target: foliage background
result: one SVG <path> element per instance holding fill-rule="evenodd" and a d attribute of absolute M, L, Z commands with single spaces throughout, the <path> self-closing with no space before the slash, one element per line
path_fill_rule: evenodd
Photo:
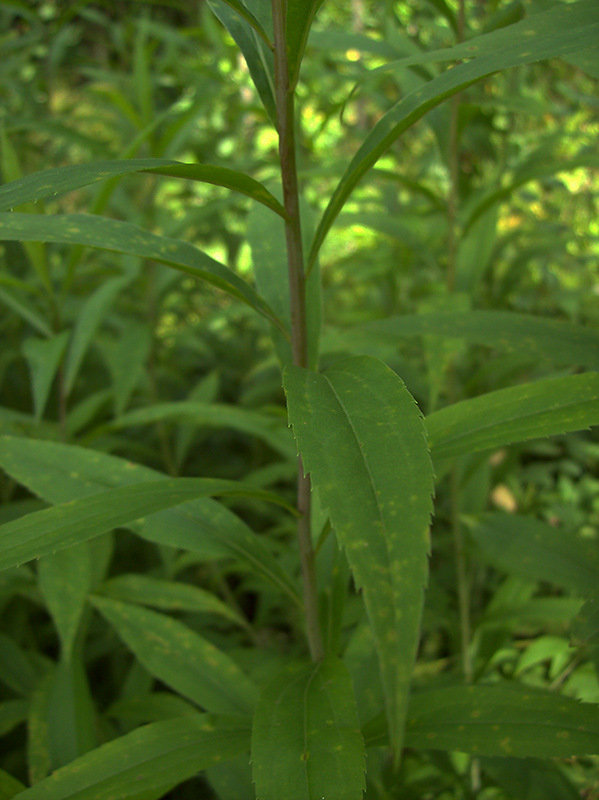
<path fill-rule="evenodd" d="M 599 131 L 596 58 L 581 56 L 510 69 L 485 80 L 430 113 L 393 145 L 352 195 L 321 251 L 324 321 L 320 361 L 325 367 L 346 353 L 381 357 L 400 375 L 426 415 L 451 403 L 534 379 L 569 375 L 568 363 L 543 361 L 521 341 L 468 344 L 449 335 L 390 336 L 383 321 L 406 315 L 471 309 L 524 312 L 596 328 L 599 322 L 599 209 L 596 142 Z M 284 445 L 285 403 L 268 325 L 228 296 L 155 262 L 90 248 L 4 242 L 0 275 L 0 431 L 74 444 L 132 460 L 170 475 L 240 479 L 293 500 L 294 463 Z M 252 88 L 244 60 L 206 3 L 14 3 L 0 5 L 2 67 L 0 73 L 1 170 L 4 182 L 52 166 L 111 159 L 157 157 L 225 166 L 250 174 L 277 193 L 277 137 Z M 438 469 L 431 569 L 415 685 L 442 686 L 463 672 L 467 681 L 511 679 L 598 703 L 597 651 L 578 644 L 569 626 L 582 604 L 581 573 L 564 582 L 563 560 L 577 546 L 595 579 L 599 512 L 599 444 L 595 429 L 460 458 L 456 470 Z M 85 626 L 65 636 L 81 655 L 82 675 L 48 691 L 48 677 L 62 667 L 65 646 L 41 563 L 3 572 L 1 591 L 0 767 L 26 784 L 37 780 L 96 745 L 150 720 L 135 706 L 135 697 L 157 685 L 100 616 L 87 607 Z M 350 4 L 324 3 L 312 35 L 298 91 L 299 172 L 306 202 L 305 220 L 318 220 L 341 173 L 368 131 L 394 102 L 445 67 L 434 62 L 383 70 L 366 78 L 366 72 L 400 58 L 452 45 L 456 40 L 454 7 L 441 2 L 355 0 Z M 256 679 L 305 650 L 300 620 L 284 599 L 237 563 L 180 551 L 121 531 L 97 540 L 92 584 L 131 573 L 203 588 L 226 604 L 228 611 L 173 605 L 176 617 L 230 654 Z M 193 243 L 251 280 L 256 262 L 282 269 L 268 233 L 269 216 L 253 202 L 218 186 L 142 174 L 111 180 L 28 206 L 30 214 L 92 211 Z M 525 780 L 530 798 L 597 794 L 596 758 L 553 763 L 489 758 L 473 765 L 463 753 L 408 750 L 403 767 L 404 797 L 516 797 Z M 351 592 L 338 636 L 356 688 L 360 723 L 366 723 L 381 709 L 361 606 Z M 286 511 L 251 500 L 226 501 L 265 541 L 284 567 L 294 573 L 297 559 L 292 521 Z M 213 769 L 176 789 L 177 796 L 247 797 L 246 764 Z M 506 531 L 519 521 L 532 537 L 535 520 L 565 533 L 543 566 L 504 546 Z M 468 35 L 493 30 L 551 2 L 466 3 Z M 7 475 L 0 474 L 1 523 L 44 506 Z M 393 782 L 377 749 L 369 760 L 368 797 L 394 797 Z M 55 712 L 71 692 L 80 719 L 61 721 Z M 318 556 L 331 572 L 339 557 L 329 537 Z M 515 517 L 493 517 L 486 529 L 484 513 L 500 510 Z M 455 528 L 459 523 L 463 539 L 455 558 Z M 193 411 L 172 404 L 200 403 Z"/>

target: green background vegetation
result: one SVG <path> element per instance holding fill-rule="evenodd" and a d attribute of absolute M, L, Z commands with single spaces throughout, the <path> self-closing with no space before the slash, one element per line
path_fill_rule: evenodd
<path fill-rule="evenodd" d="M 343 482 L 340 463 L 318 488 L 312 512 L 320 622 L 328 659 L 316 674 L 308 658 L 295 516 L 296 464 L 281 376 L 290 348 L 260 303 L 289 325 L 284 228 L 273 210 L 282 198 L 277 132 L 256 91 L 240 49 L 212 11 L 234 15 L 220 0 L 190 2 L 0 2 L 0 169 L 4 185 L 47 168 L 133 159 L 164 159 L 229 168 L 264 184 L 233 192 L 216 172 L 185 181 L 166 164 L 142 163 L 77 182 L 19 183 L 2 197 L 0 272 L 0 731 L 0 798 L 134 797 L 250 800 L 256 796 L 248 754 L 254 707 L 253 776 L 264 800 L 333 797 L 344 779 L 354 784 L 341 798 L 361 797 L 363 742 L 347 734 L 347 760 L 336 777 L 331 756 L 318 765 L 319 740 L 312 741 L 316 775 L 330 774 L 331 788 L 297 791 L 294 723 L 308 707 L 316 728 L 327 724 L 310 692 L 335 685 L 342 730 L 360 727 L 367 750 L 366 798 L 524 800 L 599 797 L 599 592 L 599 437 L 599 318 L 599 53 L 597 47 L 496 72 L 434 107 L 392 141 L 346 199 L 320 249 L 307 290 L 311 368 L 316 366 L 320 314 L 320 370 L 359 365 L 375 386 L 391 380 L 386 416 L 417 414 L 377 359 L 399 376 L 425 416 L 435 475 L 430 571 L 420 624 L 420 576 L 414 577 L 418 651 L 412 677 L 402 765 L 390 759 L 389 699 L 358 585 L 370 585 L 330 532 L 359 483 Z M 297 159 L 306 253 L 334 190 L 373 127 L 404 97 L 423 88 L 461 59 L 501 58 L 512 34 L 504 27 L 568 4 L 542 0 L 464 2 L 464 19 L 450 0 L 328 0 L 317 13 L 297 87 Z M 335 424 L 326 415 L 326 386 L 312 408 L 301 373 L 287 369 L 290 419 L 310 470 L 325 458 L 317 448 Z M 76 500 L 84 514 L 96 498 L 97 528 L 85 517 L 49 524 L 46 541 L 35 517 L 27 534 L 27 515 Z M 426 481 L 429 460 L 397 465 L 376 439 L 389 483 Z M 80 230 L 65 215 L 97 214 L 126 226 Z M 215 268 L 194 247 L 236 273 L 200 282 L 192 270 Z M 508 36 L 445 55 L 436 52 L 489 32 Z M 159 262 L 164 240 L 142 239 L 139 229 L 170 239 L 178 269 Z M 271 711 L 291 684 L 302 689 L 276 721 Z M 271 3 L 247 2 L 265 28 Z M 96 750 L 99 765 L 67 766 Z M 174 756 L 160 750 L 169 741 L 180 743 Z M 347 528 L 362 521 L 349 505 Z M 289 737 L 271 740 L 275 722 Z M 264 186 L 274 197 L 255 202 Z M 419 510 L 428 515 L 427 486 Z"/>

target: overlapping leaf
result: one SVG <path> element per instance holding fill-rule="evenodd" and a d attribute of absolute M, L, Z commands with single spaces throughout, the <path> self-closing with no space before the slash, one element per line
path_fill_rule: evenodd
<path fill-rule="evenodd" d="M 421 416 L 412 397 L 398 377 L 380 361 L 366 356 L 342 360 L 324 375 L 294 367 L 287 368 L 284 380 L 290 419 L 306 471 L 310 473 L 341 544 L 345 549 L 357 585 L 362 588 L 378 651 L 392 745 L 399 754 L 412 669 L 418 643 L 424 586 L 427 579 L 428 527 L 431 510 L 432 472 Z"/>
<path fill-rule="evenodd" d="M 150 674 L 210 712 L 241 715 L 251 713 L 258 696 L 256 687 L 228 655 L 181 622 L 169 616 L 135 605 L 104 597 L 94 596 L 89 600 L 116 630 L 119 636 Z"/>
<path fill-rule="evenodd" d="M 201 164 L 187 164 L 166 159 L 130 159 L 124 160 L 104 161 L 78 165 L 71 165 L 40 171 L 0 186 L 0 211 L 7 211 L 28 202 L 36 201 L 95 183 L 99 181 L 137 172 L 146 172 L 208 183 L 233 189 L 267 206 L 281 216 L 286 217 L 284 209 L 272 194 L 260 183 L 247 175 L 227 168 Z"/>
<path fill-rule="evenodd" d="M 252 737 L 252 753 L 253 775 L 257 793 L 261 800 L 312 800 L 322 797 L 332 800 L 361 800 L 364 787 L 365 753 L 358 723 L 351 679 L 342 662 L 335 658 L 329 658 L 317 664 L 296 662 L 285 667 L 264 690 L 256 707 Z"/>
<path fill-rule="evenodd" d="M 285 332 L 284 327 L 267 304 L 254 289 L 231 270 L 190 244 L 182 241 L 152 234 L 133 224 L 97 216 L 80 214 L 50 215 L 32 215 L 15 212 L 1 212 L 0 217 L 0 240 L 57 242 L 84 245 L 128 254 L 161 262 L 198 279 L 204 280 L 249 305 Z"/>
<path fill-rule="evenodd" d="M 599 373 L 586 373 L 560 378 L 552 378 L 496 391 L 446 407 L 428 416 L 426 423 L 432 455 L 436 461 L 540 437 L 562 434 L 599 424 Z"/>
<path fill-rule="evenodd" d="M 50 503 L 66 503 L 74 499 L 88 497 L 111 488 L 160 479 L 165 476 L 155 470 L 100 452 L 53 442 L 6 436 L 0 439 L 0 464 L 13 478 Z M 146 539 L 171 546 L 190 550 L 206 558 L 232 558 L 248 565 L 254 573 L 284 592 L 295 604 L 301 604 L 297 588 L 266 547 L 240 519 L 221 504 L 209 498 L 203 498 L 146 517 L 143 521 L 129 526 Z"/>
<path fill-rule="evenodd" d="M 24 800 L 118 800 L 162 787 L 165 791 L 211 765 L 243 753 L 249 746 L 250 733 L 243 720 L 197 713 L 197 715 L 154 723 L 137 729 L 98 748 L 64 767 L 20 794 Z"/>
<path fill-rule="evenodd" d="M 536 757 L 542 758 L 581 756 L 599 753 L 599 715 L 595 704 L 582 704 L 575 700 L 555 693 L 543 692 L 518 684 L 504 684 L 495 686 L 480 685 L 442 688 L 415 694 L 410 701 L 406 731 L 406 744 L 412 748 L 454 750 L 480 755 L 497 756 Z M 385 744 L 387 740 L 383 717 L 366 725 L 363 731 L 367 747 Z"/>

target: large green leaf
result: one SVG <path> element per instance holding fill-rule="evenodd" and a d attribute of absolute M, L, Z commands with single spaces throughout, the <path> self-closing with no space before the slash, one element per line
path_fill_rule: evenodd
<path fill-rule="evenodd" d="M 193 776 L 210 765 L 243 753 L 249 746 L 249 728 L 241 721 L 204 714 L 153 723 L 137 729 L 98 748 L 57 771 L 20 794 L 22 800 L 120 800 L 157 787 L 175 785 Z"/>
<path fill-rule="evenodd" d="M 599 373 L 586 373 L 558 378 L 552 378 L 496 391 L 446 407 L 428 416 L 426 422 L 431 452 L 435 461 L 481 451 L 535 438 L 561 434 L 586 428 L 599 424 Z"/>
<path fill-rule="evenodd" d="M 494 513 L 484 515 L 473 523 L 470 533 L 481 549 L 485 558 L 490 564 L 511 574 L 529 580 L 543 580 L 571 590 L 583 596 L 591 593 L 599 584 L 599 549 L 594 540 L 584 539 L 572 531 L 562 529 L 533 518 L 515 514 Z"/>
<path fill-rule="evenodd" d="M 406 732 L 406 746 L 422 749 L 456 750 L 479 755 L 551 758 L 581 756 L 599 753 L 599 713 L 596 705 L 580 703 L 570 698 L 517 684 L 504 684 L 494 686 L 476 685 L 435 689 L 416 694 L 410 700 Z M 386 744 L 387 739 L 382 716 L 366 725 L 363 731 L 367 747 Z"/>
<path fill-rule="evenodd" d="M 564 321 L 507 311 L 490 311 L 437 311 L 433 313 L 412 314 L 375 321 L 353 328 L 346 332 L 356 343 L 365 336 L 380 336 L 390 341 L 398 337 L 422 335 L 433 335 L 455 338 L 463 338 L 469 342 L 523 355 L 537 363 L 576 366 L 584 366 L 590 369 L 599 370 L 599 331 Z"/>
<path fill-rule="evenodd" d="M 324 0 L 287 0 L 286 7 L 286 27 L 287 53 L 289 69 L 290 88 L 295 88 L 297 82 L 309 32 L 315 16 Z"/>
<path fill-rule="evenodd" d="M 286 214 L 282 206 L 270 192 L 259 182 L 246 175 L 227 168 L 200 164 L 186 164 L 166 159 L 132 159 L 126 160 L 104 161 L 78 165 L 71 165 L 40 171 L 0 186 L 0 211 L 10 210 L 25 203 L 68 192 L 99 181 L 137 172 L 145 172 L 209 183 L 236 190 L 265 205 L 285 218 Z"/>
<path fill-rule="evenodd" d="M 0 464 L 13 478 L 50 503 L 56 504 L 90 496 L 114 487 L 161 479 L 164 475 L 152 469 L 103 453 L 79 447 L 18 437 L 3 436 L 0 440 Z M 297 587 L 281 567 L 265 545 L 239 518 L 221 504 L 209 498 L 202 498 L 178 507 L 168 509 L 146 517 L 143 521 L 130 526 L 142 537 L 158 543 L 189 550 L 206 558 L 232 558 L 248 566 L 253 572 L 283 592 L 296 604 L 301 605 Z"/>
<path fill-rule="evenodd" d="M 53 215 L 32 215 L 15 212 L 1 212 L 0 217 L 0 240 L 60 242 L 70 244 L 79 244 L 128 254 L 164 263 L 191 276 L 208 282 L 249 305 L 285 332 L 285 328 L 266 303 L 253 288 L 227 267 L 186 242 L 156 235 L 130 223 L 91 215 L 77 214 Z"/>
<path fill-rule="evenodd" d="M 92 596 L 90 601 L 116 630 L 119 636 L 150 674 L 210 712 L 241 715 L 251 713 L 258 698 L 257 688 L 229 656 L 181 622 L 166 615 L 135 605 L 104 597 Z"/>
<path fill-rule="evenodd" d="M 361 800 L 364 787 L 365 753 L 358 723 L 351 679 L 344 665 L 336 658 L 329 658 L 317 664 L 298 662 L 286 666 L 263 691 L 255 712 L 252 739 L 252 754 L 253 774 L 257 795 L 263 800 L 313 800 L 324 797 L 328 800 Z"/>
<path fill-rule="evenodd" d="M 224 494 L 243 495 L 280 502 L 276 495 L 249 487 L 237 482 L 212 479 L 177 478 L 151 481 L 121 487 L 75 500 L 30 514 L 0 526 L 0 570 L 12 567 L 85 541 L 115 527 L 120 527 L 160 510 L 176 506 L 198 497 Z"/>
<path fill-rule="evenodd" d="M 356 357 L 341 361 L 323 375 L 293 366 L 287 369 L 284 378 L 289 414 L 304 465 L 319 493 L 323 508 L 328 509 L 333 527 L 344 549 L 357 584 L 362 589 L 370 622 L 375 636 L 386 700 L 386 707 L 392 745 L 399 756 L 411 675 L 419 637 L 424 585 L 427 580 L 428 527 L 432 504 L 432 467 L 427 448 L 422 418 L 412 397 L 396 374 L 379 361 L 369 357 Z"/>
<path fill-rule="evenodd" d="M 584 0 L 571 4 L 559 4 L 546 13 L 536 26 L 533 16 L 528 34 L 522 38 L 510 39 L 511 26 L 502 30 L 503 41 L 494 48 L 483 47 L 476 58 L 453 67 L 403 98 L 382 117 L 367 137 L 350 163 L 335 190 L 324 213 L 314 239 L 308 262 L 309 266 L 313 263 L 328 231 L 351 193 L 363 176 L 399 136 L 426 113 L 447 98 L 497 71 L 545 59 L 578 52 L 596 46 L 599 39 L 599 7 L 594 0 Z"/>

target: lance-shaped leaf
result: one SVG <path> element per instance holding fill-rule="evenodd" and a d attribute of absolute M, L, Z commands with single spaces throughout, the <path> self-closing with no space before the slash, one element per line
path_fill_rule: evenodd
<path fill-rule="evenodd" d="M 293 366 L 287 369 L 284 380 L 290 419 L 306 471 L 310 473 L 346 554 L 357 585 L 362 589 L 378 652 L 392 746 L 399 755 L 411 676 L 419 635 L 424 586 L 427 580 L 428 527 L 432 504 L 432 467 L 427 448 L 422 417 L 412 397 L 396 374 L 376 359 L 363 356 L 343 360 L 322 375 Z"/>
<path fill-rule="evenodd" d="M 260 98 L 271 122 L 275 125 L 277 116 L 276 109 L 274 86 L 274 64 L 273 53 L 270 47 L 266 46 L 264 38 L 257 35 L 255 27 L 225 4 L 228 0 L 208 0 L 208 4 L 215 15 L 225 27 L 240 49 L 246 61 L 248 69 Z"/>
<path fill-rule="evenodd" d="M 116 630 L 119 636 L 149 673 L 208 711 L 227 714 L 244 714 L 251 713 L 257 700 L 258 694 L 256 687 L 228 655 L 181 622 L 166 615 L 142 607 L 103 597 L 93 596 L 90 601 Z"/>
<path fill-rule="evenodd" d="M 599 745 L 599 715 L 596 704 L 584 704 L 556 693 L 544 692 L 519 684 L 504 684 L 493 686 L 480 685 L 442 688 L 415 694 L 410 700 L 406 731 L 406 745 L 421 749 L 457 750 L 478 755 L 495 756 L 535 757 L 541 758 L 583 756 L 597 753 Z M 385 745 L 387 738 L 382 715 L 364 727 L 363 731 L 367 747 Z"/>
<path fill-rule="evenodd" d="M 548 379 L 496 391 L 446 407 L 428 416 L 426 422 L 432 454 L 435 461 L 502 446 L 535 438 L 556 435 L 583 429 L 599 423 L 599 373 L 584 374 Z"/>
<path fill-rule="evenodd" d="M 297 82 L 309 32 L 315 16 L 324 0 L 288 0 L 286 7 L 286 33 L 290 84 L 293 89 Z"/>
<path fill-rule="evenodd" d="M 121 487 L 39 511 L 0 526 L 0 569 L 5 569 L 90 539 L 113 528 L 125 525 L 160 510 L 170 508 L 202 496 L 223 495 L 242 495 L 265 499 L 287 505 L 275 495 L 232 481 L 211 479 L 178 478 L 150 481 Z"/>
<path fill-rule="evenodd" d="M 138 172 L 154 173 L 171 177 L 177 177 L 221 186 L 235 190 L 267 206 L 281 216 L 286 217 L 284 209 L 272 194 L 260 183 L 247 175 L 227 168 L 202 164 L 187 164 L 165 159 L 130 159 L 122 160 L 94 162 L 89 164 L 71 165 L 40 171 L 10 182 L 0 187 L 0 211 L 6 211 L 31 201 L 35 201 L 83 187 L 104 180 Z"/>
<path fill-rule="evenodd" d="M 56 504 L 97 494 L 111 488 L 164 478 L 162 473 L 111 455 L 75 446 L 19 437 L 3 436 L 0 440 L 0 466 L 16 480 L 49 503 Z M 296 604 L 302 606 L 296 586 L 279 564 L 272 553 L 241 519 L 218 502 L 205 497 L 148 516 L 143 520 L 127 526 L 149 541 L 189 550 L 206 558 L 232 558 L 246 565 L 256 574 L 284 593 Z"/>
<path fill-rule="evenodd" d="M 470 343 L 488 346 L 499 350 L 523 354 L 538 363 L 575 366 L 584 366 L 590 369 L 599 370 L 599 331 L 564 321 L 507 311 L 437 311 L 433 313 L 414 314 L 374 321 L 351 329 L 349 333 L 357 339 L 366 335 L 376 335 L 391 339 L 399 336 L 432 335 L 464 339 Z"/>
<path fill-rule="evenodd" d="M 39 421 L 43 415 L 52 384 L 64 353 L 68 339 L 68 332 L 64 331 L 47 339 L 41 339 L 37 337 L 27 338 L 23 343 L 22 348 L 30 369 L 36 421 Z"/>
<path fill-rule="evenodd" d="M 135 796 L 162 787 L 174 786 L 214 764 L 243 753 L 249 746 L 250 732 L 242 720 L 197 713 L 193 716 L 153 723 L 139 728 L 100 747 L 68 764 L 20 794 L 24 800 L 114 800 Z"/>
<path fill-rule="evenodd" d="M 263 691 L 256 708 L 252 737 L 252 754 L 253 774 L 257 795 L 263 800 L 313 800 L 324 797 L 328 800 L 361 800 L 364 787 L 365 753 L 359 728 L 351 679 L 344 665 L 336 658 L 329 658 L 317 664 L 296 662 L 286 666 Z"/>
<path fill-rule="evenodd" d="M 210 257 L 189 243 L 153 234 L 133 224 L 97 216 L 80 214 L 52 215 L 32 215 L 15 212 L 1 212 L 0 217 L 0 240 L 33 241 L 55 242 L 84 245 L 128 254 L 158 261 L 194 277 L 208 282 L 249 305 L 285 332 L 285 328 L 268 305 L 253 288 L 224 265 Z"/>
<path fill-rule="evenodd" d="M 592 0 L 566 5 L 560 4 L 548 12 L 536 31 L 532 26 L 530 32 L 523 40 L 509 41 L 509 28 L 504 29 L 507 42 L 488 52 L 483 48 L 478 56 L 470 61 L 453 67 L 403 98 L 382 117 L 360 147 L 341 179 L 323 215 L 313 243 L 308 262 L 309 267 L 314 261 L 328 231 L 351 193 L 363 176 L 398 137 L 426 113 L 447 98 L 497 71 L 545 59 L 582 51 L 596 46 L 599 39 L 599 6 Z"/>

